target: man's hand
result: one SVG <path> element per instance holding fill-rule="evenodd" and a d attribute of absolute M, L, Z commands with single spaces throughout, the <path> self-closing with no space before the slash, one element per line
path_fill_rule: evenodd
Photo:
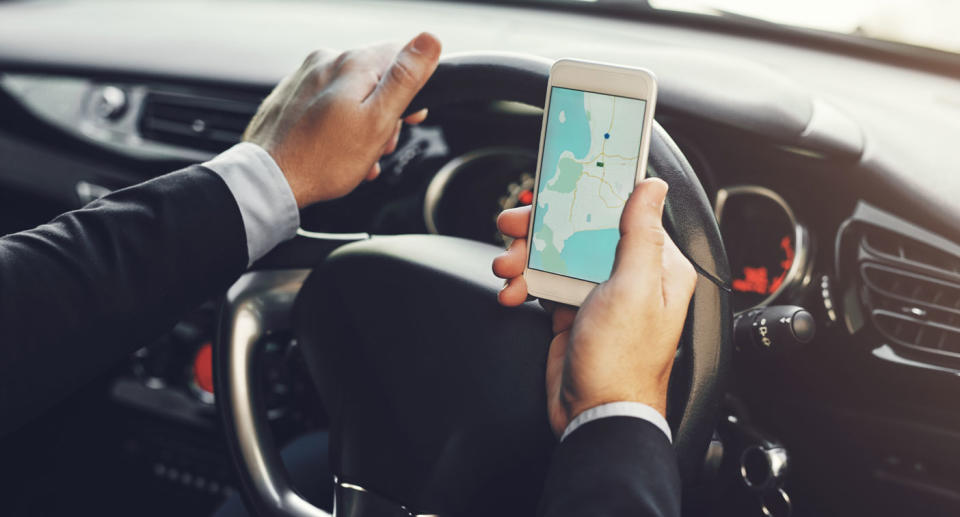
<path fill-rule="evenodd" d="M 395 150 L 402 122 L 400 118 L 417 92 L 421 89 L 436 68 L 441 50 L 440 42 L 429 33 L 422 33 L 400 49 L 392 45 L 382 45 L 344 52 L 338 55 L 323 51 L 312 52 L 297 71 L 284 79 L 264 101 L 245 132 L 244 139 L 262 147 L 271 155 L 285 175 L 299 207 L 347 195 L 363 181 L 375 179 L 380 171 L 378 158 Z M 405 122 L 413 124 L 421 122 L 427 116 L 424 110 L 406 117 Z"/>
<path fill-rule="evenodd" d="M 646 179 L 638 185 L 625 206 L 620 223 L 621 235 L 611 278 L 594 289 L 580 309 L 544 302 L 544 306 L 553 313 L 554 338 L 549 349 L 546 377 L 549 418 L 558 438 L 572 419 L 585 410 L 609 402 L 630 401 L 645 403 L 665 415 L 668 383 L 677 346 L 697 277 L 695 271 L 664 230 L 661 219 L 667 184 L 658 179 Z M 515 238 L 509 249 L 492 263 L 495 274 L 508 280 L 499 297 L 501 303 L 508 306 L 519 305 L 527 300 L 527 286 L 522 276 L 527 250 L 526 238 L 530 215 L 530 206 L 502 212 L 497 225 L 504 234 Z"/>

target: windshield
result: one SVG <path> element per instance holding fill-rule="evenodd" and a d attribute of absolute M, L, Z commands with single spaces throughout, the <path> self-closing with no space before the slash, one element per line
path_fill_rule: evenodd
<path fill-rule="evenodd" d="M 960 0 L 807 0 L 790 2 L 771 0 L 649 0 L 650 6 L 658 9 L 690 11 L 707 14 L 732 15 L 741 15 L 781 24 L 817 29 L 933 48 L 951 52 L 960 52 L 960 31 L 957 24 L 960 19 Z"/>

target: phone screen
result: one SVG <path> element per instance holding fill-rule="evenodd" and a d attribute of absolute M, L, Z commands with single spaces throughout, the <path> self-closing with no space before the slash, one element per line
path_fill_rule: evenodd
<path fill-rule="evenodd" d="M 530 249 L 529 268 L 597 283 L 607 280 L 611 273 L 619 236 L 619 220 L 625 202 L 635 186 L 638 162 L 641 148 L 646 100 L 557 87 L 551 87 L 546 125 Z"/>

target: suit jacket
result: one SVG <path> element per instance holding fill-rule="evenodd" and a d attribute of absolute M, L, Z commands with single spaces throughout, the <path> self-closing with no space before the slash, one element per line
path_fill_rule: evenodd
<path fill-rule="evenodd" d="M 606 517 L 679 517 L 681 512 L 681 484 L 676 457 L 673 448 L 664 433 L 652 423 L 634 417 L 606 417 L 586 423 L 567 436 L 555 452 L 547 477 L 538 512 L 541 517 L 573 517 L 577 516 Z"/>
<path fill-rule="evenodd" d="M 0 238 L 0 435 L 12 429 L 166 330 L 201 302 L 223 293 L 245 268 L 248 260 L 245 232 L 240 212 L 232 193 L 218 175 L 198 165 L 114 193 L 35 229 Z M 548 474 L 539 512 L 543 517 L 604 516 L 679 516 L 680 484 L 673 448 L 662 432 L 650 422 L 628 417 L 608 417 L 585 424 L 560 443 Z"/>
<path fill-rule="evenodd" d="M 0 435 L 14 428 L 166 330 L 202 302 L 224 292 L 247 266 L 246 238 L 239 208 L 230 190 L 218 175 L 198 165 L 116 192 L 81 209 L 63 215 L 38 228 L 0 238 Z"/>

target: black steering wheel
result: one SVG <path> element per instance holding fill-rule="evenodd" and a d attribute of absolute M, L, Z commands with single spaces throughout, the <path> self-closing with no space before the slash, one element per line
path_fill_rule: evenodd
<path fill-rule="evenodd" d="M 215 350 L 216 394 L 245 501 L 256 514 L 281 516 L 326 515 L 298 496 L 288 482 L 268 428 L 256 385 L 257 341 L 274 330 L 293 328 L 331 421 L 331 462 L 337 479 L 335 515 L 502 514 L 533 515 L 555 440 L 547 422 L 544 368 L 551 335 L 548 315 L 534 302 L 512 310 L 498 306 L 496 293 L 503 284 L 491 274 L 491 261 L 501 250 L 495 246 L 444 236 L 406 235 L 368 238 L 353 236 L 314 268 L 249 272 L 228 291 Z M 731 352 L 731 313 L 727 283 L 731 275 L 712 208 L 694 171 L 664 129 L 654 123 L 648 174 L 663 178 L 670 186 L 664 215 L 666 229 L 700 273 L 671 377 L 667 415 L 685 487 L 696 483 L 718 416 L 722 385 Z M 411 110 L 469 101 L 511 100 L 542 107 L 551 62 L 536 57 L 503 54 L 467 54 L 444 57 L 433 77 L 411 106 Z"/>

